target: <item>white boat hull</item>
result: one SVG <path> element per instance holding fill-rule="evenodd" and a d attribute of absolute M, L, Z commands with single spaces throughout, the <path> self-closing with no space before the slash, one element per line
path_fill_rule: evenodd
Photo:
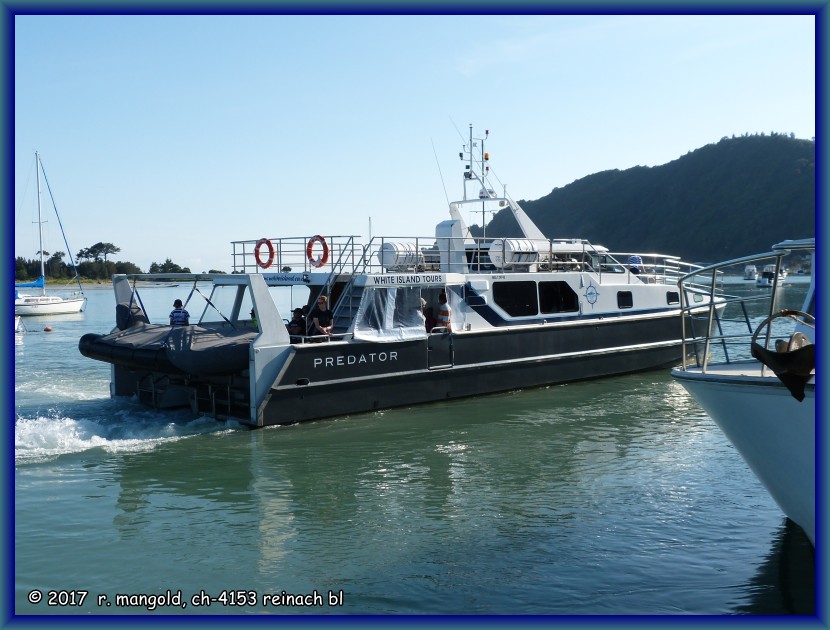
<path fill-rule="evenodd" d="M 703 373 L 699 370 L 673 371 L 674 375 L 722 430 L 785 514 L 803 529 L 811 541 L 815 545 L 815 387 L 813 379 L 806 387 L 804 401 L 798 402 L 774 375 L 761 376 L 758 362 L 747 363 L 722 367 Z M 753 367 L 755 369 L 740 369 L 740 365 Z"/>
<path fill-rule="evenodd" d="M 57 296 L 25 296 L 15 301 L 15 315 L 27 316 L 69 314 L 82 312 L 85 308 L 87 300 L 85 297 L 77 298 L 64 298 Z"/>

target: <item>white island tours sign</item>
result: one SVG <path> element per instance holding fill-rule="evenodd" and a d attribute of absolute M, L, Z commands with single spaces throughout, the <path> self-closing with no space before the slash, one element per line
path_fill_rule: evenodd
<path fill-rule="evenodd" d="M 420 274 L 390 274 L 373 276 L 367 277 L 365 286 L 412 286 L 435 285 L 443 285 L 447 282 L 445 274 L 439 273 L 422 273 Z"/>
<path fill-rule="evenodd" d="M 357 284 L 365 286 L 384 286 L 388 287 L 397 286 L 428 286 L 443 285 L 447 283 L 447 274 L 441 273 L 417 273 L 413 274 L 398 274 L 368 275 L 357 279 Z M 265 281 L 269 286 L 282 285 L 310 284 L 312 278 L 310 273 L 289 273 L 282 273 L 262 274 Z"/>

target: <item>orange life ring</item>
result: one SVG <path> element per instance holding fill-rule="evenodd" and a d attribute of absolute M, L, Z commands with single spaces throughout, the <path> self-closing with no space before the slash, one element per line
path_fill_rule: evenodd
<path fill-rule="evenodd" d="M 274 260 L 275 254 L 274 248 L 269 239 L 262 238 L 257 241 L 254 252 L 257 265 L 264 269 L 270 267 Z M 268 248 L 268 257 L 264 263 L 261 257 L 260 248 L 264 245 Z"/>
<path fill-rule="evenodd" d="M 326 264 L 328 259 L 329 251 L 328 245 L 323 237 L 319 235 L 314 235 L 308 242 L 306 251 L 308 260 L 313 267 L 320 267 Z M 314 257 L 313 250 L 315 242 L 319 242 L 322 246 L 322 254 L 318 257 Z"/>

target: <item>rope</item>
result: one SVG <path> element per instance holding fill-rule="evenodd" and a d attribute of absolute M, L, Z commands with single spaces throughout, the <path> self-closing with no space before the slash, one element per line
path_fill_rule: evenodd
<path fill-rule="evenodd" d="M 222 313 L 210 300 L 210 299 L 203 294 L 199 290 L 194 282 L 193 290 L 200 294 L 207 304 L 214 308 L 220 316 L 226 322 L 235 330 L 237 329 L 230 320 L 226 317 Z"/>
<path fill-rule="evenodd" d="M 70 261 L 75 272 L 75 277 L 82 295 L 83 293 L 83 287 L 81 283 L 76 264 L 75 263 L 71 251 L 61 220 L 46 174 L 41 161 L 40 163 L 40 167 L 43 174 L 47 189 L 59 224 Z"/>
<path fill-rule="evenodd" d="M 193 294 L 196 289 L 196 281 L 194 280 L 193 288 L 191 290 L 189 294 L 184 303 L 183 308 L 187 308 L 186 307 L 192 297 Z"/>

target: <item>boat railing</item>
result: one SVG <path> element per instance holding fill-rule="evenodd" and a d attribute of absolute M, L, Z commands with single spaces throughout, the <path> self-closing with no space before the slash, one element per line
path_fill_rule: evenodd
<path fill-rule="evenodd" d="M 364 252 L 364 247 L 357 240 L 361 237 L 351 236 L 331 235 L 325 236 L 316 235 L 311 237 L 279 237 L 237 241 L 232 242 L 232 257 L 233 273 L 313 272 L 318 270 L 329 271 L 333 268 L 328 262 L 336 260 L 342 272 L 353 271 Z"/>
<path fill-rule="evenodd" d="M 737 278 L 737 282 L 743 282 L 743 271 L 746 264 L 772 259 L 777 269 L 781 268 L 783 258 L 791 252 L 787 250 L 778 250 L 727 261 L 693 270 L 679 278 L 678 285 L 681 298 L 683 359 L 682 368 L 697 367 L 705 373 L 711 363 L 726 364 L 750 358 L 750 343 L 757 327 L 769 315 L 776 311 L 780 297 L 779 284 L 777 278 L 771 290 L 757 290 L 754 281 L 743 290 L 730 295 L 722 290 L 724 277 Z M 772 335 L 787 335 L 792 332 L 783 321 L 784 328 L 769 327 L 763 347 L 768 347 Z M 694 298 L 705 292 L 706 301 Z"/>
<path fill-rule="evenodd" d="M 684 262 L 679 257 L 657 253 L 631 252 L 613 252 L 606 254 L 624 265 L 625 270 L 629 277 L 636 277 L 642 282 L 649 284 L 671 285 L 675 286 L 681 278 L 704 268 L 700 265 Z M 694 282 L 697 287 L 708 286 L 708 280 L 704 282 Z M 716 276 L 716 281 L 722 282 L 722 274 Z"/>
<path fill-rule="evenodd" d="M 612 253 L 583 239 L 534 239 L 461 236 L 457 237 L 375 237 L 363 245 L 359 236 L 335 236 L 285 237 L 233 242 L 233 273 L 294 273 L 325 272 L 334 277 L 340 274 L 411 273 L 453 271 L 473 273 L 524 273 L 562 271 L 580 271 L 624 277 L 628 283 L 642 283 L 676 285 L 680 277 L 700 267 L 681 262 L 677 257 L 652 253 Z"/>
<path fill-rule="evenodd" d="M 291 343 L 299 345 L 317 343 L 329 343 L 346 339 L 353 338 L 353 333 L 336 333 L 336 332 L 329 335 L 291 335 Z"/>

